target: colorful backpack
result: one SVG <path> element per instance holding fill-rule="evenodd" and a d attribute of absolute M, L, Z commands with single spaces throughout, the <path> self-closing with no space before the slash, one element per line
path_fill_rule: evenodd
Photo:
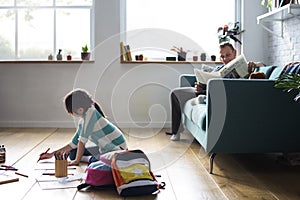
<path fill-rule="evenodd" d="M 87 171 L 87 174 L 85 182 L 77 186 L 78 191 L 87 187 L 102 187 L 114 187 L 114 181 L 113 179 L 111 167 L 107 164 L 101 161 L 96 161 L 98 162 L 91 163 L 88 167 L 86 171 Z"/>
<path fill-rule="evenodd" d="M 111 164 L 113 177 L 118 194 L 122 196 L 135 196 L 140 195 L 155 194 L 159 192 L 159 189 L 163 189 L 165 185 L 164 181 L 163 183 L 158 183 L 154 175 L 151 170 L 150 166 L 150 162 L 148 158 L 143 151 L 139 150 L 126 150 L 128 151 L 119 152 L 114 154 Z"/>
<path fill-rule="evenodd" d="M 86 170 L 87 174 L 86 176 L 85 183 L 78 185 L 76 189 L 80 190 L 87 187 L 105 188 L 110 187 L 114 188 L 115 186 L 113 177 L 112 173 L 111 164 L 112 159 L 115 153 L 119 152 L 124 150 L 117 150 L 115 151 L 108 152 L 106 153 L 101 155 L 99 161 L 91 163 L 87 168 Z"/>

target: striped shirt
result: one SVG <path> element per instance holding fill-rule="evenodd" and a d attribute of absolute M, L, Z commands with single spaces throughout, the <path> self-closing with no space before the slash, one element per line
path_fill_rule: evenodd
<path fill-rule="evenodd" d="M 98 146 L 100 154 L 116 150 L 127 149 L 126 139 L 120 130 L 113 124 L 105 118 L 98 112 L 94 106 L 90 107 L 80 121 L 78 125 L 77 130 L 74 135 L 70 144 L 71 148 L 76 148 L 79 140 L 80 141 L 85 144 L 89 141 L 88 140 L 92 142 Z"/>

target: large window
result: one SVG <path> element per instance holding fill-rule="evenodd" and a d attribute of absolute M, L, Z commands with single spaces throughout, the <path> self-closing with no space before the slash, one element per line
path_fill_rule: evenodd
<path fill-rule="evenodd" d="M 219 43 L 217 31 L 219 27 L 222 27 L 226 24 L 233 23 L 239 20 L 236 14 L 237 0 L 215 0 L 213 1 L 199 0 L 127 0 L 125 4 L 122 6 L 126 8 L 123 16 L 126 16 L 123 25 L 126 34 L 120 39 L 129 44 L 131 49 L 133 49 L 133 54 L 143 54 L 150 59 L 162 59 L 173 54 L 169 50 L 174 46 L 183 48 L 189 51 L 189 60 L 194 55 L 199 55 L 204 52 L 208 55 L 219 55 Z"/>
<path fill-rule="evenodd" d="M 74 59 L 80 58 L 81 47 L 86 44 L 92 48 L 93 38 L 91 38 L 93 29 L 92 19 L 93 17 L 93 0 L 0 0 L 0 59 L 3 60 L 9 59 L 16 60 L 26 60 L 24 59 L 42 60 L 47 59 L 48 55 L 52 54 L 54 58 L 60 48 L 64 59 L 67 54 L 71 54 Z"/>

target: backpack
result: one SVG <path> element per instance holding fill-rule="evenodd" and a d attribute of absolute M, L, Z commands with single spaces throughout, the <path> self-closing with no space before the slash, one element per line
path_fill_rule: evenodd
<path fill-rule="evenodd" d="M 86 176 L 85 183 L 81 184 L 77 186 L 77 189 L 80 190 L 87 187 L 93 187 L 100 188 L 115 187 L 113 176 L 112 174 L 111 163 L 112 158 L 115 153 L 123 150 L 117 150 L 115 151 L 108 152 L 106 153 L 101 155 L 99 161 L 91 163 L 87 168 L 86 171 L 87 175 Z"/>
<path fill-rule="evenodd" d="M 124 151 L 115 153 L 112 159 L 111 165 L 112 169 L 112 173 L 118 194 L 124 197 L 127 196 L 135 196 L 140 195 L 157 194 L 160 190 L 158 189 L 164 189 L 165 183 L 158 183 L 154 175 L 151 170 L 150 166 L 150 162 L 148 158 L 143 151 L 139 150 L 128 150 Z"/>
<path fill-rule="evenodd" d="M 111 167 L 107 164 L 101 161 L 97 161 L 97 162 L 92 163 L 87 167 L 86 172 L 87 170 L 87 175 L 85 181 L 85 183 L 83 183 L 77 186 L 78 191 L 87 187 L 100 187 L 98 188 L 113 187 L 114 185 L 114 181 L 113 179 Z"/>

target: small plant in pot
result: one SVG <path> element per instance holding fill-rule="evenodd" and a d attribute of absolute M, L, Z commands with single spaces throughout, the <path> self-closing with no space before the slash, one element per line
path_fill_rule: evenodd
<path fill-rule="evenodd" d="M 73 59 L 72 58 L 71 52 L 68 52 L 67 57 L 68 62 L 69 61 Z"/>
<path fill-rule="evenodd" d="M 86 45 L 82 47 L 81 58 L 83 60 L 89 60 L 90 58 L 90 52 L 88 52 L 88 48 L 87 43 Z"/>
<path fill-rule="evenodd" d="M 178 57 L 178 61 L 186 61 L 186 58 L 187 52 L 191 51 L 189 50 L 183 50 L 183 48 L 181 47 L 172 46 L 174 47 L 170 50 L 176 52 L 178 56 L 176 57 Z"/>

